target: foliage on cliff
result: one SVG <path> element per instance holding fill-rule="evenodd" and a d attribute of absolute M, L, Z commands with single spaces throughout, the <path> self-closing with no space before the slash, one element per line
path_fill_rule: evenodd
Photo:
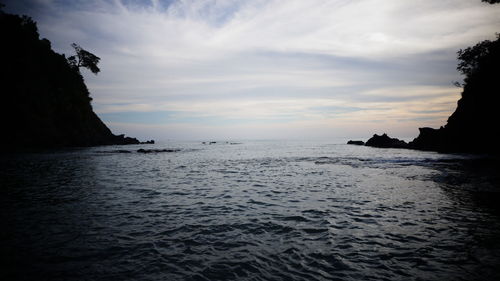
<path fill-rule="evenodd" d="M 69 65 L 73 67 L 77 72 L 82 67 L 89 69 L 93 73 L 96 75 L 101 71 L 97 65 L 100 60 L 100 58 L 84 49 L 74 42 L 71 46 L 75 49 L 76 55 L 68 57 L 67 61 L 68 61 Z"/>
<path fill-rule="evenodd" d="M 17 147 L 41 147 L 86 146 L 108 144 L 134 143 L 134 139 L 114 135 L 98 117 L 93 111 L 90 102 L 89 92 L 79 71 L 70 65 L 64 55 L 58 54 L 52 50 L 50 41 L 46 39 L 40 39 L 36 23 L 29 17 L 8 14 L 0 11 L 0 35 L 2 39 L 0 46 L 0 77 L 1 97 L 0 120 L 3 132 L 1 140 L 2 144 Z"/>

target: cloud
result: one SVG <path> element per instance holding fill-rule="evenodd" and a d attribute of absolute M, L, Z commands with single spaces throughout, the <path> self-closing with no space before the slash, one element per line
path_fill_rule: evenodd
<path fill-rule="evenodd" d="M 191 0 L 167 1 L 105 0 L 73 1 L 7 1 L 7 9 L 32 14 L 39 24 L 41 35 L 51 40 L 56 50 L 68 54 L 72 52 L 70 45 L 73 41 L 101 57 L 101 73 L 97 76 L 84 74 L 94 100 L 94 108 L 113 129 L 133 135 L 140 132 L 146 136 L 162 126 L 174 126 L 176 130 L 163 130 L 163 137 L 188 136 L 202 137 L 204 133 L 236 131 L 239 124 L 255 134 L 257 138 L 288 132 L 290 137 L 305 129 L 310 137 L 340 134 L 367 135 L 379 124 L 387 129 L 394 128 L 396 136 L 414 133 L 417 126 L 440 126 L 454 109 L 460 90 L 449 85 L 460 78 L 455 70 L 455 52 L 480 40 L 492 38 L 500 25 L 499 7 L 468 0 L 427 1 L 371 0 L 345 1 L 308 0 L 268 1 Z"/>

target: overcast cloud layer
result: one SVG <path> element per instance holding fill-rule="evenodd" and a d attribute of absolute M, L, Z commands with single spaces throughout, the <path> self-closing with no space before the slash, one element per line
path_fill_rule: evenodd
<path fill-rule="evenodd" d="M 71 1 L 34 0 L 30 1 L 6 1 L 6 11 L 29 14 L 38 22 L 41 35 L 51 40 L 54 50 L 68 55 L 72 53 L 70 44 L 74 42 L 101 57 L 101 73 L 97 76 L 83 72 L 92 95 L 94 109 L 113 131 L 143 138 L 170 139 L 259 139 L 356 138 L 384 132 L 400 137 L 415 137 L 418 127 L 443 125 L 456 106 L 461 90 L 451 84 L 461 78 L 456 71 L 456 51 L 486 39 L 492 39 L 500 29 L 500 7 L 488 5 L 477 0 L 410 1 L 388 0 L 327 1 L 323 0 L 251 1 L 133 1 L 105 0 Z"/>

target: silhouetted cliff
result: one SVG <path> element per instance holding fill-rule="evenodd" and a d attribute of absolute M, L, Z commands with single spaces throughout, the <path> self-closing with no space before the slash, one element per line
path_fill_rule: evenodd
<path fill-rule="evenodd" d="M 366 142 L 367 146 L 390 148 L 406 148 L 444 152 L 455 152 L 484 153 L 500 155 L 500 147 L 497 142 L 500 131 L 500 33 L 495 41 L 486 40 L 475 45 L 458 52 L 459 63 L 457 69 L 465 75 L 462 96 L 454 113 L 449 117 L 446 125 L 438 129 L 428 128 L 419 128 L 419 136 L 408 144 L 396 139 L 392 139 L 385 135 L 381 136 L 375 135 Z"/>
<path fill-rule="evenodd" d="M 455 111 L 449 118 L 447 124 L 439 129 L 420 128 L 420 135 L 410 143 L 411 148 L 449 152 L 461 152 L 500 153 L 499 146 L 496 142 L 500 133 L 500 36 L 494 41 L 483 41 L 474 46 L 459 52 L 459 62 L 458 70 L 466 76 L 464 80 L 462 96 Z"/>
<path fill-rule="evenodd" d="M 93 111 L 90 102 L 89 92 L 82 77 L 77 69 L 70 67 L 65 56 L 54 52 L 51 48 L 50 40 L 39 38 L 36 23 L 28 17 L 7 14 L 0 11 L 0 32 L 1 36 L 0 53 L 0 58 L 1 120 L 2 133 L 1 144 L 19 148 L 30 147 L 94 146 L 93 145 L 138 143 L 137 139 L 114 135 Z"/>
<path fill-rule="evenodd" d="M 438 129 L 428 128 L 419 128 L 419 136 L 407 144 L 401 141 L 387 137 L 383 138 L 375 135 L 365 144 L 369 146 L 400 148 L 406 144 L 406 148 L 444 152 L 457 152 L 484 153 L 500 155 L 500 147 L 496 142 L 500 132 L 500 34 L 497 34 L 497 39 L 493 41 L 486 40 L 458 52 L 459 63 L 456 69 L 465 76 L 462 95 L 454 113 L 449 117 L 446 125 Z M 500 3 L 500 0 L 481 0 L 490 4 Z"/>

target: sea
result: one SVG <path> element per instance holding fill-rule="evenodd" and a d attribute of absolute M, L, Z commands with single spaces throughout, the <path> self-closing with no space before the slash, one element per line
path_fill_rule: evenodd
<path fill-rule="evenodd" d="M 399 149 L 382 149 L 325 141 L 217 141 L 213 143 L 169 141 L 155 144 L 83 148 L 0 154 L 0 279 L 5 280 L 466 280 L 500 280 L 500 177 L 498 159 L 485 155 L 449 154 Z"/>

